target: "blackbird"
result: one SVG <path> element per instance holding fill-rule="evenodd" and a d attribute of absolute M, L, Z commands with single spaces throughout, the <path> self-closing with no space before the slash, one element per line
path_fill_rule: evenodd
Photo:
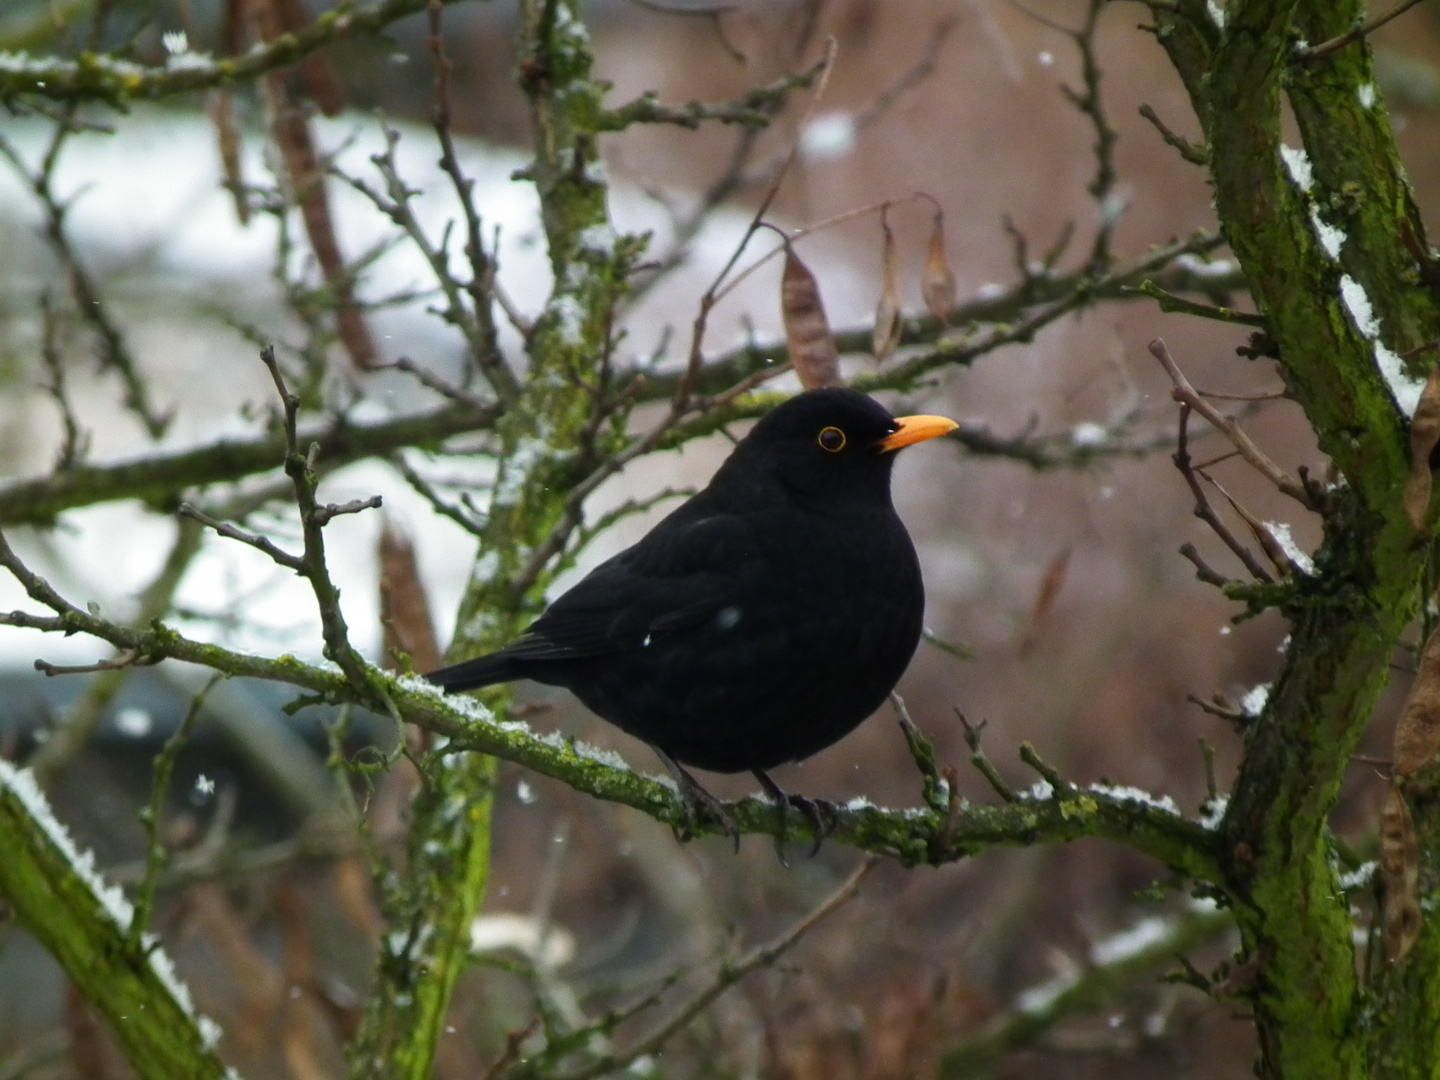
<path fill-rule="evenodd" d="M 724 773 L 751 771 L 780 808 L 783 837 L 786 805 L 792 803 L 812 817 L 817 843 L 824 830 L 815 802 L 783 793 L 765 770 L 811 755 L 842 738 L 880 706 L 906 669 L 921 635 L 924 595 L 919 565 L 911 540 L 891 502 L 890 483 L 896 449 L 951 432 L 956 422 L 937 416 L 894 417 L 878 402 L 852 389 L 826 388 L 803 392 L 773 409 L 740 441 L 706 488 L 668 515 L 636 544 L 602 563 L 558 599 L 513 643 L 496 652 L 432 672 L 426 677 L 448 691 L 464 691 L 523 678 L 567 688 L 600 717 L 650 744 L 674 774 L 692 818 L 701 805 L 739 842 L 732 817 L 682 766 Z"/>

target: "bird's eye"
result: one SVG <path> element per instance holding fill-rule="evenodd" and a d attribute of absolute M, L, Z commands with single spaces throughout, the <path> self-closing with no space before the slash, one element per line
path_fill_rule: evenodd
<path fill-rule="evenodd" d="M 833 426 L 827 426 L 819 433 L 818 440 L 819 444 L 824 450 L 834 453 L 841 451 L 846 445 L 846 436 L 842 430 Z"/>

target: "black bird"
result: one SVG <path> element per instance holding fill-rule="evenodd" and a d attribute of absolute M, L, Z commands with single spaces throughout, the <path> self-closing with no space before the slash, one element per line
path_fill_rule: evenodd
<path fill-rule="evenodd" d="M 752 771 L 784 815 L 787 801 L 805 810 L 815 823 L 817 842 L 824 829 L 814 802 L 782 793 L 765 770 L 806 757 L 840 740 L 880 706 L 906 669 L 921 635 L 924 592 L 912 541 L 892 504 L 890 487 L 894 450 L 953 431 L 955 422 L 938 416 L 894 417 L 876 401 L 848 388 L 824 388 L 801 393 L 772 410 L 741 440 L 706 488 L 664 518 L 639 542 L 601 564 L 555 601 L 514 643 L 496 652 L 430 673 L 427 678 L 449 691 L 464 691 L 523 678 L 568 689 L 596 714 L 651 745 L 674 773 L 693 815 L 699 802 L 739 841 L 730 815 L 681 766 L 724 773 Z"/>

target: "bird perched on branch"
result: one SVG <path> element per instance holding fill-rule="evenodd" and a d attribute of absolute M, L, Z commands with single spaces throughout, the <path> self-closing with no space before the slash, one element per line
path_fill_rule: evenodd
<path fill-rule="evenodd" d="M 891 501 L 890 482 L 896 450 L 953 431 L 955 422 L 935 415 L 895 418 L 875 400 L 847 388 L 823 388 L 800 393 L 772 410 L 741 440 L 706 488 L 664 518 L 638 543 L 604 562 L 556 600 L 515 642 L 496 652 L 432 672 L 427 678 L 449 691 L 464 691 L 523 678 L 567 688 L 600 717 L 650 744 L 673 772 L 692 817 L 703 806 L 739 842 L 733 816 L 684 769 L 685 765 L 722 773 L 750 771 L 779 806 L 783 829 L 787 803 L 810 815 L 818 842 L 825 829 L 815 801 L 784 794 L 766 770 L 809 756 L 842 738 L 879 707 L 904 673 L 921 635 L 924 597 L 919 565 L 911 540 Z"/>

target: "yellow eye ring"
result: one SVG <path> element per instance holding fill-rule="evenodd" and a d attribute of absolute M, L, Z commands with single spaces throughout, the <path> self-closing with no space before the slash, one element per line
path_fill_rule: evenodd
<path fill-rule="evenodd" d="M 841 429 L 833 426 L 827 426 L 820 432 L 817 440 L 822 449 L 832 453 L 837 453 L 845 448 L 847 440 L 845 434 Z"/>

